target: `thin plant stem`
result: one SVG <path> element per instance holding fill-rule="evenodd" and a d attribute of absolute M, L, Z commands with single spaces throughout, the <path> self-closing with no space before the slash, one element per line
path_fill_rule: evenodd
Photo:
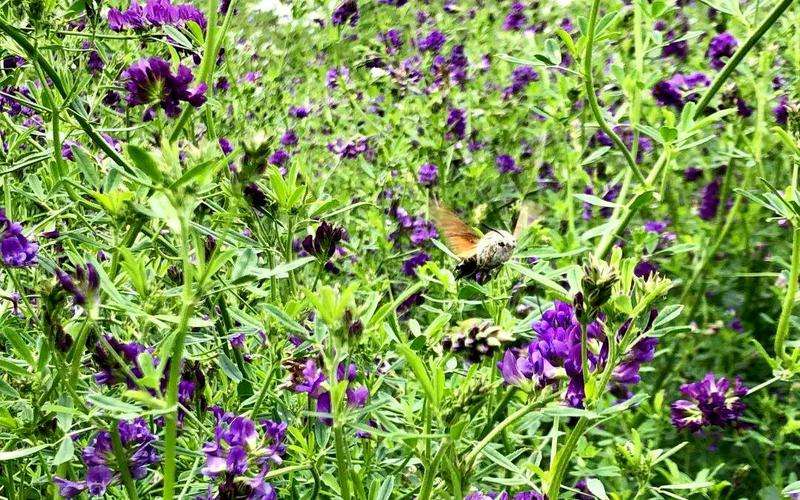
<path fill-rule="evenodd" d="M 593 0 L 590 15 L 588 26 L 587 41 L 584 58 L 585 89 L 591 110 L 600 128 L 612 141 L 617 149 L 621 151 L 628 166 L 637 178 L 642 184 L 646 184 L 646 180 L 631 153 L 619 137 L 607 123 L 598 104 L 594 86 L 592 69 L 595 32 L 599 7 L 599 0 Z"/>
<path fill-rule="evenodd" d="M 112 439 L 112 446 L 117 468 L 120 472 L 123 484 L 126 490 L 129 499 L 134 500 L 138 500 L 138 495 L 128 465 L 128 460 L 125 455 L 117 422 L 115 422 L 110 426 L 110 431 Z"/>
<path fill-rule="evenodd" d="M 334 435 L 337 470 L 341 496 L 343 500 L 350 500 L 349 468 L 346 454 L 347 450 L 345 444 L 342 425 L 338 422 L 334 422 L 334 427 L 333 431 Z"/>
<path fill-rule="evenodd" d="M 164 477 L 163 500 L 170 500 L 174 497 L 176 461 L 177 421 L 177 415 L 178 389 L 185 341 L 188 330 L 188 322 L 194 310 L 193 281 L 192 266 L 190 259 L 190 245 L 189 224 L 183 208 L 178 208 L 179 212 L 181 238 L 181 253 L 183 264 L 183 303 L 175 336 L 173 340 L 172 351 L 169 359 L 170 363 L 166 401 L 168 407 L 171 411 L 165 415 L 164 467 L 163 472 Z"/>
<path fill-rule="evenodd" d="M 790 317 L 794 305 L 798 287 L 798 279 L 800 276 L 800 228 L 795 227 L 793 234 L 792 252 L 790 273 L 775 336 L 774 345 L 775 356 L 787 360 L 788 356 L 785 350 L 785 344 L 788 336 L 790 324 Z M 794 226 L 798 223 L 793 222 Z"/>

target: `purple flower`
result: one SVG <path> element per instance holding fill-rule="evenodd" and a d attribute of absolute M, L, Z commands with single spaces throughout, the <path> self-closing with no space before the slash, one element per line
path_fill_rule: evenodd
<path fill-rule="evenodd" d="M 245 498 L 272 499 L 276 498 L 273 487 L 263 480 L 271 463 L 280 464 L 285 450 L 284 440 L 287 424 L 264 420 L 257 426 L 252 420 L 223 411 L 216 406 L 212 410 L 217 420 L 213 441 L 205 443 L 202 449 L 206 457 L 205 465 L 202 470 L 203 474 L 218 483 L 218 498 Z"/>
<path fill-rule="evenodd" d="M 673 106 L 680 109 L 688 102 L 696 99 L 697 95 L 696 91 L 697 87 L 710 85 L 710 79 L 700 71 L 689 75 L 676 74 L 669 79 L 658 82 L 652 89 L 652 94 L 658 104 L 662 106 Z"/>
<path fill-rule="evenodd" d="M 507 31 L 519 31 L 527 22 L 527 18 L 524 12 L 525 5 L 520 2 L 514 2 L 511 7 L 503 23 L 502 28 Z"/>
<path fill-rule="evenodd" d="M 226 137 L 221 137 L 218 141 L 219 146 L 222 152 L 226 155 L 230 154 L 233 150 L 234 149 L 229 139 L 225 138 Z"/>
<path fill-rule="evenodd" d="M 82 459 L 87 468 L 85 480 L 81 481 L 70 481 L 56 476 L 52 479 L 58 487 L 61 495 L 70 498 L 76 496 L 85 490 L 92 496 L 100 496 L 104 494 L 109 485 L 119 480 L 120 467 L 127 467 L 133 479 L 141 479 L 145 477 L 149 466 L 158 463 L 159 457 L 154 446 L 156 439 L 155 435 L 151 433 L 145 420 L 140 417 L 130 421 L 119 421 L 117 428 L 119 432 L 124 454 L 128 459 L 127 463 L 121 464 L 115 458 L 112 451 L 111 434 L 105 430 L 99 431 L 82 451 Z"/>
<path fill-rule="evenodd" d="M 139 30 L 167 25 L 182 26 L 187 22 L 192 21 L 198 24 L 201 29 L 205 29 L 207 22 L 203 13 L 192 4 L 173 5 L 169 0 L 147 0 L 143 9 L 136 0 L 132 0 L 128 9 L 124 13 L 114 7 L 109 10 L 107 18 L 110 29 L 118 32 L 126 29 Z"/>
<path fill-rule="evenodd" d="M 344 159 L 353 159 L 362 156 L 369 161 L 374 160 L 375 152 L 371 147 L 369 143 L 369 139 L 365 137 L 361 137 L 348 141 L 339 139 L 327 145 L 328 150 L 338 155 Z"/>
<path fill-rule="evenodd" d="M 658 265 L 657 264 L 646 259 L 639 261 L 634 268 L 634 275 L 643 278 L 647 278 L 657 273 L 658 269 Z"/>
<path fill-rule="evenodd" d="M 56 269 L 56 276 L 60 285 L 64 290 L 73 295 L 75 304 L 84 306 L 87 302 L 92 303 L 97 302 L 99 285 L 99 276 L 95 268 L 92 263 L 87 263 L 85 268 L 79 265 L 75 267 L 75 279 L 61 269 Z"/>
<path fill-rule="evenodd" d="M 711 66 L 717 70 L 721 69 L 725 66 L 725 62 L 721 59 L 724 57 L 729 57 L 733 55 L 738 44 L 738 40 L 733 35 L 728 32 L 724 32 L 717 35 L 710 41 L 706 55 L 709 57 Z"/>
<path fill-rule="evenodd" d="M 245 347 L 246 337 L 243 331 L 230 337 L 229 340 L 231 347 L 238 350 L 243 350 Z"/>
<path fill-rule="evenodd" d="M 739 420 L 747 407 L 741 399 L 748 391 L 741 381 L 739 377 L 735 378 L 733 384 L 725 377 L 716 378 L 713 373 L 709 373 L 699 381 L 682 385 L 680 391 L 687 399 L 677 400 L 671 404 L 671 419 L 674 426 L 679 429 L 688 429 L 694 433 L 706 427 L 715 426 L 719 428 L 740 426 Z"/>
<path fill-rule="evenodd" d="M 194 77 L 190 69 L 183 65 L 179 65 L 177 73 L 173 74 L 167 61 L 159 58 L 140 59 L 121 74 L 128 94 L 126 101 L 130 106 L 145 105 L 153 106 L 159 105 L 169 117 L 176 117 L 180 112 L 180 101 L 189 102 L 193 107 L 198 107 L 204 103 L 206 86 L 202 83 L 194 89 L 189 89 L 188 85 Z"/>
<path fill-rule="evenodd" d="M 540 387 L 552 384 L 558 384 L 561 379 L 567 378 L 568 382 L 563 400 L 569 405 L 575 407 L 582 407 L 584 397 L 583 376 L 580 349 L 581 335 L 581 327 L 572 306 L 563 302 L 555 301 L 554 307 L 544 312 L 540 320 L 532 325 L 537 335 L 535 340 L 525 347 L 508 349 L 497 366 L 507 384 L 518 385 L 528 380 Z M 591 371 L 595 371 L 601 368 L 606 362 L 608 350 L 607 341 L 600 321 L 595 321 L 587 326 L 587 338 L 589 343 L 597 348 L 589 348 L 588 364 Z"/>
<path fill-rule="evenodd" d="M 356 26 L 360 16 L 357 1 L 355 0 L 344 0 L 332 13 L 331 21 L 334 26 L 339 26 L 349 22 L 350 26 Z"/>
<path fill-rule="evenodd" d="M 688 41 L 684 40 L 674 41 L 678 37 L 674 30 L 671 30 L 665 34 L 665 38 L 668 43 L 663 46 L 661 56 L 663 58 L 673 56 L 682 61 L 687 59 L 689 48 Z"/>
<path fill-rule="evenodd" d="M 278 149 L 273 153 L 270 156 L 268 160 L 271 165 L 281 168 L 284 167 L 291 157 L 289 153 L 282 149 Z"/>
<path fill-rule="evenodd" d="M 779 98 L 777 105 L 773 109 L 773 114 L 777 123 L 781 125 L 786 125 L 788 120 L 788 98 L 785 94 Z"/>
<path fill-rule="evenodd" d="M 334 254 L 339 243 L 349 239 L 348 232 L 343 228 L 332 225 L 323 220 L 317 228 L 314 235 L 309 235 L 304 238 L 302 242 L 302 248 L 310 255 L 316 256 L 323 261 L 328 261 Z"/>
<path fill-rule="evenodd" d="M 438 237 L 438 233 L 435 226 L 432 222 L 420 217 L 418 217 L 413 221 L 411 229 L 410 238 L 411 243 L 416 246 L 420 246 L 427 241 Z"/>
<path fill-rule="evenodd" d="M 714 179 L 701 190 L 701 198 L 698 210 L 698 214 L 701 219 L 706 221 L 711 220 L 716 216 L 720 201 L 721 179 L 718 177 Z"/>
<path fill-rule="evenodd" d="M 436 53 L 440 51 L 446 41 L 446 36 L 438 30 L 433 30 L 426 36 L 417 40 L 417 46 L 421 52 L 430 51 Z"/>
<path fill-rule="evenodd" d="M 425 163 L 419 168 L 418 175 L 418 183 L 423 186 L 431 186 L 435 184 L 438 180 L 438 168 L 435 164 L 431 163 Z"/>
<path fill-rule="evenodd" d="M 404 261 L 402 267 L 402 271 L 405 275 L 410 276 L 416 276 L 416 268 L 424 264 L 430 260 L 430 256 L 424 251 L 420 251 Z"/>
<path fill-rule="evenodd" d="M 333 89 L 337 88 L 339 83 L 340 79 L 346 83 L 350 81 L 350 70 L 346 67 L 342 66 L 337 68 L 335 67 L 328 70 L 326 74 L 326 84 L 328 88 Z"/>
<path fill-rule="evenodd" d="M 498 171 L 502 174 L 514 174 L 521 173 L 522 169 L 517 165 L 515 161 L 511 156 L 506 154 L 501 154 L 503 155 L 498 155 L 495 159 L 495 164 Z"/>
<path fill-rule="evenodd" d="M 286 146 L 293 146 L 298 144 L 298 138 L 294 130 L 288 128 L 282 135 L 280 139 L 281 145 Z"/>
<path fill-rule="evenodd" d="M 74 155 L 73 148 L 77 146 L 80 147 L 80 143 L 70 140 L 66 140 L 62 143 L 61 150 L 61 157 L 70 161 L 74 161 Z"/>
<path fill-rule="evenodd" d="M 683 175 L 685 180 L 689 182 L 693 182 L 702 176 L 703 171 L 700 169 L 693 166 L 689 166 L 684 170 Z"/>
<path fill-rule="evenodd" d="M 403 41 L 401 37 L 401 33 L 398 29 L 392 28 L 383 33 L 379 34 L 379 40 L 385 44 L 387 51 L 390 55 L 396 54 L 403 45 Z"/>
<path fill-rule="evenodd" d="M 37 264 L 38 245 L 29 241 L 22 233 L 22 225 L 7 218 L 3 209 L 0 209 L 0 239 L 0 255 L 4 264 L 9 267 L 29 267 Z"/>
<path fill-rule="evenodd" d="M 369 397 L 369 391 L 367 387 L 363 386 L 360 386 L 355 388 L 349 389 L 346 390 L 346 394 L 347 404 L 352 408 L 360 408 L 365 406 L 367 401 Z"/>
<path fill-rule="evenodd" d="M 450 108 L 446 120 L 446 132 L 445 137 L 449 140 L 453 140 L 455 139 L 460 140 L 464 138 L 466 130 L 466 112 L 464 109 L 454 108 Z"/>
<path fill-rule="evenodd" d="M 288 115 L 291 117 L 301 119 L 307 117 L 310 113 L 310 108 L 307 106 L 291 106 L 288 110 Z"/>
<path fill-rule="evenodd" d="M 87 67 L 92 75 L 95 76 L 102 72 L 105 64 L 99 54 L 96 50 L 90 50 L 87 62 Z"/>
<path fill-rule="evenodd" d="M 77 496 L 86 489 L 86 481 L 80 481 L 76 482 L 61 478 L 57 476 L 53 476 L 53 482 L 58 487 L 60 495 L 65 498 L 73 498 Z"/>
<path fill-rule="evenodd" d="M 511 84 L 503 89 L 503 98 L 506 99 L 518 94 L 525 90 L 530 83 L 539 80 L 539 74 L 530 66 L 518 66 L 513 71 Z"/>

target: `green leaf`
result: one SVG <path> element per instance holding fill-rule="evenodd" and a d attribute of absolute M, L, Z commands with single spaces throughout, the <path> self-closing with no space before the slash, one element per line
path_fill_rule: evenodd
<path fill-rule="evenodd" d="M 283 310 L 272 304 L 266 303 L 263 306 L 267 313 L 275 319 L 282 325 L 289 330 L 306 336 L 308 333 L 304 327 L 287 315 Z"/>
<path fill-rule="evenodd" d="M 393 475 L 387 475 L 377 492 L 374 500 L 390 500 L 392 497 L 392 493 L 394 486 L 395 479 Z"/>
<path fill-rule="evenodd" d="M 228 356 L 223 353 L 225 352 L 218 352 L 218 363 L 221 369 L 226 376 L 230 379 L 237 383 L 241 382 L 244 378 L 240 370 L 239 369 Z"/>
<path fill-rule="evenodd" d="M 63 438 L 60 446 L 57 452 L 51 461 L 51 464 L 55 466 L 65 463 L 70 462 L 74 457 L 74 445 L 71 437 L 67 435 Z"/>
<path fill-rule="evenodd" d="M 436 407 L 438 407 L 438 402 L 433 384 L 423 362 L 415 352 L 406 344 L 398 343 L 396 348 L 403 356 L 420 384 L 428 400 Z"/>
<path fill-rule="evenodd" d="M 601 481 L 596 478 L 586 478 L 586 485 L 590 492 L 601 500 L 608 500 L 608 497 Z"/>
<path fill-rule="evenodd" d="M 576 198 L 584 202 L 592 205 L 604 207 L 609 208 L 615 208 L 619 206 L 619 204 L 605 200 L 601 198 L 594 195 L 580 193 L 572 195 Z"/>
<path fill-rule="evenodd" d="M 515 270 L 524 276 L 535 282 L 541 286 L 555 293 L 560 298 L 567 299 L 569 295 L 568 291 L 551 279 L 517 262 L 513 262 L 509 265 Z"/>
<path fill-rule="evenodd" d="M 27 448 L 23 448 L 11 451 L 0 451 L 0 461 L 6 461 L 21 458 L 32 455 L 46 448 L 52 446 L 49 444 L 45 444 Z"/>
<path fill-rule="evenodd" d="M 163 179 L 163 175 L 154 156 L 144 149 L 132 144 L 127 144 L 126 150 L 134 166 L 137 168 L 152 180 L 158 184 L 162 183 Z"/>

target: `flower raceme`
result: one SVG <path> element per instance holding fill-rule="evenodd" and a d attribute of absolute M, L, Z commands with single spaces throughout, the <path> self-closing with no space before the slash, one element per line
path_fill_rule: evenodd
<path fill-rule="evenodd" d="M 564 401 L 571 407 L 582 408 L 584 398 L 584 378 L 581 356 L 581 325 L 571 304 L 556 301 L 553 308 L 546 311 L 538 322 L 532 325 L 537 335 L 536 339 L 525 347 L 508 349 L 497 366 L 506 383 L 510 385 L 520 385 L 530 381 L 538 387 L 552 386 L 557 387 L 561 378 L 569 379 Z M 620 365 L 615 368 L 612 380 L 623 389 L 639 382 L 639 369 L 642 363 L 652 360 L 657 342 L 656 338 L 646 337 L 639 340 L 628 352 Z M 593 372 L 604 367 L 608 359 L 608 342 L 601 322 L 604 318 L 599 314 L 598 319 L 587 325 L 588 361 L 589 370 Z M 627 331 L 631 323 L 625 323 L 616 334 L 620 339 Z M 649 330 L 655 317 L 654 310 L 644 331 Z"/>
<path fill-rule="evenodd" d="M 302 366 L 302 372 L 293 374 L 293 391 L 301 393 L 307 393 L 310 398 L 316 401 L 316 412 L 323 414 L 331 414 L 332 408 L 331 395 L 327 387 L 327 378 L 314 359 L 308 359 Z M 336 381 L 347 381 L 349 387 L 345 391 L 347 405 L 352 408 L 360 408 L 364 406 L 369 398 L 369 391 L 367 387 L 362 385 L 349 386 L 357 379 L 358 373 L 355 364 L 346 365 L 342 362 L 336 369 Z M 326 425 L 332 425 L 333 421 L 330 417 L 320 416 L 320 420 Z M 360 433 L 358 437 L 366 437 L 366 434 Z"/>
<path fill-rule="evenodd" d="M 687 429 L 693 432 L 697 432 L 707 427 L 737 427 L 741 425 L 739 421 L 747 406 L 741 399 L 748 391 L 738 376 L 731 382 L 727 377 L 721 377 L 717 379 L 713 373 L 708 373 L 704 378 L 698 381 L 681 385 L 680 391 L 687 399 L 676 400 L 671 406 L 671 419 L 674 426 L 679 429 Z"/>
<path fill-rule="evenodd" d="M 121 467 L 127 467 L 132 479 L 143 479 L 147 474 L 148 466 L 158 463 L 159 457 L 155 447 L 156 436 L 150 431 L 144 418 L 140 417 L 130 421 L 120 421 L 117 427 L 127 463 L 121 464 L 117 462 L 113 452 L 111 432 L 103 430 L 96 434 L 82 452 L 82 459 L 86 467 L 86 474 L 83 480 L 73 481 L 54 475 L 53 480 L 58 488 L 61 496 L 67 498 L 73 498 L 85 491 L 91 496 L 103 496 L 110 485 L 120 480 L 121 474 Z"/>
<path fill-rule="evenodd" d="M 22 233 L 22 226 L 17 222 L 11 221 L 5 214 L 4 210 L 0 208 L 0 252 L 4 266 L 13 267 L 29 267 L 37 264 L 38 249 L 38 245 L 29 241 Z"/>
<path fill-rule="evenodd" d="M 213 440 L 204 444 L 203 449 L 206 459 L 202 472 L 206 476 L 213 479 L 218 486 L 215 494 L 211 486 L 205 498 L 228 498 L 273 499 L 277 498 L 274 487 L 265 481 L 265 476 L 271 465 L 282 463 L 282 456 L 285 451 L 284 438 L 287 427 L 287 423 L 262 420 L 257 424 L 248 418 L 227 412 L 218 407 L 212 407 L 216 422 Z"/>
<path fill-rule="evenodd" d="M 196 23 L 204 30 L 208 22 L 203 13 L 191 3 L 174 5 L 168 0 L 147 0 L 143 8 L 136 0 L 132 0 L 128 9 L 123 12 L 115 8 L 109 9 L 107 16 L 109 27 L 112 31 L 134 30 L 139 31 L 167 25 L 180 26 L 191 20 Z"/>
<path fill-rule="evenodd" d="M 168 117 L 177 117 L 181 111 L 181 102 L 186 102 L 195 107 L 201 106 L 206 100 L 205 94 L 207 87 L 205 83 L 201 83 L 192 89 L 188 88 L 194 77 L 190 68 L 180 64 L 177 73 L 172 73 L 169 62 L 156 57 L 147 59 L 141 59 L 122 72 L 121 76 L 128 94 L 125 99 L 130 107 L 144 105 L 149 106 L 145 113 L 145 119 L 152 119 L 155 115 L 155 106 L 161 107 Z"/>

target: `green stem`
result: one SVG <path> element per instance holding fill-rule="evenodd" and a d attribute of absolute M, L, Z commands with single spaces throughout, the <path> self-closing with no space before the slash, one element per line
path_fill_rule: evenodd
<path fill-rule="evenodd" d="M 333 430 L 334 434 L 337 470 L 341 496 L 343 500 L 350 500 L 349 469 L 348 464 L 348 460 L 346 455 L 347 451 L 344 438 L 342 426 L 339 422 L 335 421 Z"/>
<path fill-rule="evenodd" d="M 75 388 L 78 380 L 80 367 L 84 350 L 90 329 L 89 327 L 91 322 L 89 313 L 87 311 L 85 319 L 78 334 L 73 350 L 68 383 Z"/>
<path fill-rule="evenodd" d="M 599 0 L 593 0 L 591 8 L 590 17 L 588 25 L 587 42 L 584 58 L 585 89 L 591 110 L 600 128 L 612 141 L 617 149 L 621 151 L 625 159 L 628 166 L 637 178 L 642 184 L 646 184 L 646 180 L 631 153 L 620 138 L 607 123 L 604 118 L 598 103 L 594 88 L 592 69 L 595 32 L 599 7 Z"/>
<path fill-rule="evenodd" d="M 138 500 L 138 496 L 128 465 L 128 460 L 125 455 L 118 427 L 118 423 L 114 422 L 110 429 L 112 440 L 112 446 L 117 468 L 120 472 L 122 479 L 124 485 L 129 499 L 134 500 Z"/>
<path fill-rule="evenodd" d="M 775 6 L 766 19 L 760 24 L 756 30 L 740 47 L 728 61 L 716 77 L 697 105 L 694 118 L 699 118 L 712 99 L 718 92 L 737 66 L 762 37 L 774 24 L 787 8 L 792 4 L 793 0 L 782 0 L 779 4 Z"/>
<path fill-rule="evenodd" d="M 785 351 L 785 343 L 788 336 L 790 324 L 790 317 L 794 304 L 798 286 L 798 277 L 800 277 L 800 228 L 794 228 L 793 235 L 792 253 L 790 274 L 786 292 L 784 298 L 775 336 L 774 347 L 776 357 L 782 357 L 785 361 L 788 357 Z"/>
<path fill-rule="evenodd" d="M 477 443 L 474 447 L 466 456 L 464 460 L 465 467 L 468 469 L 472 467 L 472 465 L 482 450 L 499 434 L 506 428 L 531 411 L 540 401 L 534 401 L 522 406 L 514 412 L 510 414 L 502 421 L 492 428 L 484 437 L 481 441 Z"/>
<path fill-rule="evenodd" d="M 183 263 L 183 303 L 170 357 L 170 367 L 166 400 L 170 412 L 165 415 L 164 468 L 163 473 L 164 479 L 163 500 L 171 500 L 174 496 L 176 465 L 177 417 L 178 387 L 180 378 L 185 339 L 188 331 L 188 321 L 193 312 L 194 307 L 192 265 L 190 259 L 190 247 L 189 226 L 183 207 L 178 207 L 180 224 L 181 240 L 181 251 Z"/>

